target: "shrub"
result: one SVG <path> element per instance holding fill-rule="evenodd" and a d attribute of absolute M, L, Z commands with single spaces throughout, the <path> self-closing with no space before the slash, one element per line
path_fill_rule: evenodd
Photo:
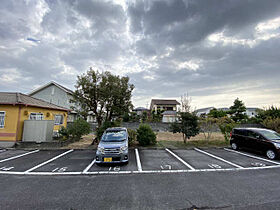
<path fill-rule="evenodd" d="M 219 125 L 219 127 L 221 131 L 224 136 L 226 142 L 228 142 L 230 138 L 230 133 L 234 127 L 235 127 L 239 124 L 236 123 L 231 119 L 227 117 L 224 117 L 220 119 L 218 123 Z"/>
<path fill-rule="evenodd" d="M 69 135 L 72 139 L 79 140 L 81 137 L 82 136 L 90 133 L 90 125 L 85 120 L 80 118 L 80 119 L 75 120 L 74 122 L 68 125 L 67 130 Z"/>
<path fill-rule="evenodd" d="M 156 144 L 156 135 L 148 124 L 141 124 L 137 130 L 137 140 L 141 146 L 152 145 Z"/>
<path fill-rule="evenodd" d="M 65 140 L 69 138 L 69 133 L 68 129 L 63 126 L 62 126 L 58 132 L 60 137 L 62 137 L 63 140 Z"/>
<path fill-rule="evenodd" d="M 97 128 L 96 131 L 96 136 L 97 140 L 100 140 L 104 132 L 107 128 L 114 127 L 119 127 L 120 125 L 120 123 L 115 121 L 109 122 L 110 121 L 106 121 L 100 126 L 102 127 Z"/>
<path fill-rule="evenodd" d="M 131 144 L 135 143 L 137 136 L 137 132 L 135 130 L 131 129 L 128 128 L 129 141 L 129 145 L 133 145 Z"/>
<path fill-rule="evenodd" d="M 276 118 L 274 119 L 270 117 L 268 118 L 267 118 L 263 121 L 262 125 L 263 124 L 266 128 L 271 129 L 279 133 L 280 133 L 280 118 Z"/>
<path fill-rule="evenodd" d="M 216 118 L 208 117 L 206 118 L 204 118 L 200 119 L 199 123 L 200 131 L 201 132 L 203 133 L 205 140 L 209 140 L 210 139 L 214 129 L 217 127 L 217 120 Z"/>

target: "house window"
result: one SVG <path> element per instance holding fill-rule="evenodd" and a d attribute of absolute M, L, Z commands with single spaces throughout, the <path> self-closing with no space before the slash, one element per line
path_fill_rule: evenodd
<path fill-rule="evenodd" d="M 0 128 L 4 128 L 5 122 L 5 111 L 0 111 Z"/>
<path fill-rule="evenodd" d="M 44 118 L 43 113 L 31 113 L 30 116 L 30 120 L 43 120 L 43 116 Z"/>
<path fill-rule="evenodd" d="M 62 125 L 63 123 L 63 115 L 55 115 L 55 125 Z"/>

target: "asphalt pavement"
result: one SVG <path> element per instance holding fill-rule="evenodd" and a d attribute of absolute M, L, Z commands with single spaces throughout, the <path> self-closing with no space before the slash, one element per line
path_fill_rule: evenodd
<path fill-rule="evenodd" d="M 244 151 L 237 152 L 223 149 L 161 150 L 142 149 L 137 151 L 129 150 L 129 164 L 117 164 L 95 165 L 95 150 L 77 150 L 33 151 L 11 150 L 0 152 L 0 209 L 280 209 L 280 175 L 280 160 L 270 161 L 261 155 Z"/>

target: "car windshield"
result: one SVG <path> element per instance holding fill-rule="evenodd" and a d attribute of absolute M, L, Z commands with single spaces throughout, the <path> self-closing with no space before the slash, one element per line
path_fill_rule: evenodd
<path fill-rule="evenodd" d="M 273 140 L 280 140 L 280 134 L 274 131 L 270 131 L 262 130 L 264 131 L 259 131 L 262 135 L 268 139 Z"/>
<path fill-rule="evenodd" d="M 103 134 L 102 139 L 102 141 L 107 142 L 117 142 L 124 141 L 126 138 L 126 132 L 122 130 L 118 130 L 114 131 L 107 131 L 107 132 Z"/>

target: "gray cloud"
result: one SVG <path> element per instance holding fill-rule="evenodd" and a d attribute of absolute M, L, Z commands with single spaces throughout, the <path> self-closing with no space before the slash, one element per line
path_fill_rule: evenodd
<path fill-rule="evenodd" d="M 86 71 L 91 66 L 103 70 L 109 70 L 114 73 L 129 76 L 136 87 L 133 98 L 135 105 L 144 106 L 153 97 L 179 98 L 186 90 L 193 96 L 196 107 L 229 105 L 238 96 L 251 106 L 261 106 L 266 104 L 277 103 L 280 88 L 278 80 L 280 76 L 279 66 L 280 24 L 280 2 L 276 0 L 262 1 L 229 0 L 225 1 L 211 0 L 207 1 L 201 0 L 145 0 L 129 1 L 125 4 L 120 4 L 112 0 L 80 1 L 76 0 L 66 1 L 57 0 L 21 1 L 4 0 L 0 6 L 0 91 L 12 91 L 29 92 L 35 87 L 54 80 L 70 88 L 74 88 L 76 76 Z M 266 22 L 274 19 L 274 22 Z"/>

